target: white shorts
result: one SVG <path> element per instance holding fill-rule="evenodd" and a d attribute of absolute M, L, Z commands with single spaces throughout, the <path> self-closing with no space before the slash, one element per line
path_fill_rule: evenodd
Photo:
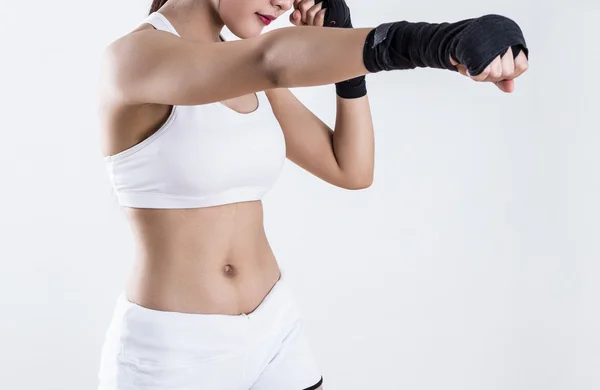
<path fill-rule="evenodd" d="M 152 310 L 130 302 L 122 292 L 118 298 L 114 315 L 107 331 L 101 355 L 98 390 L 314 390 L 322 385 L 323 379 L 314 359 L 304 330 L 303 319 L 294 301 L 282 269 L 281 277 L 254 312 L 247 315 L 197 314 Z"/>

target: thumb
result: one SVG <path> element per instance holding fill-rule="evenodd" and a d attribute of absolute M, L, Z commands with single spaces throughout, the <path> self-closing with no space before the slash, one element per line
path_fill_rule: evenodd
<path fill-rule="evenodd" d="M 465 76 L 469 77 L 468 71 L 465 66 L 460 64 L 451 56 L 450 57 L 450 61 L 453 66 L 455 66 L 459 73 Z"/>
<path fill-rule="evenodd" d="M 514 91 L 515 87 L 514 80 L 510 79 L 512 80 L 503 80 L 495 83 L 498 88 L 502 91 L 506 93 L 511 93 Z"/>

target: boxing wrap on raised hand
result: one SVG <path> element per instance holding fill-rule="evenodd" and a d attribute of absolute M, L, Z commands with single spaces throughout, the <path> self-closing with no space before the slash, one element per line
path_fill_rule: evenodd
<path fill-rule="evenodd" d="M 451 62 L 450 57 L 466 67 L 471 76 L 478 76 L 499 55 L 503 56 L 512 46 L 514 58 L 522 51 L 529 58 L 529 52 L 521 29 L 514 21 L 501 15 L 490 14 L 478 18 L 474 18 L 452 23 L 440 23 L 436 24 L 421 22 L 413 23 L 405 21 L 381 24 L 368 34 L 363 51 L 364 64 L 371 73 L 402 69 L 413 69 L 417 67 L 427 67 L 459 71 Z"/>
<path fill-rule="evenodd" d="M 349 28 L 353 28 L 351 20 L 350 10 L 345 1 L 343 0 L 315 0 L 315 4 L 322 2 L 322 7 L 326 9 L 324 24 L 324 27 Z M 336 83 L 336 92 L 338 96 L 347 99 L 352 99 L 365 96 L 367 93 L 365 76 L 360 76 L 355 78 Z"/>

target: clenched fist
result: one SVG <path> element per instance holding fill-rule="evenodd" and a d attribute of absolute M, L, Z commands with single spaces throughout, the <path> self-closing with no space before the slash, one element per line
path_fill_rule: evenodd
<path fill-rule="evenodd" d="M 315 0 L 294 0 L 294 11 L 290 16 L 290 22 L 296 26 L 312 26 L 323 27 L 324 25 L 325 17 L 327 9 L 323 7 L 323 3 L 321 2 L 316 3 Z"/>

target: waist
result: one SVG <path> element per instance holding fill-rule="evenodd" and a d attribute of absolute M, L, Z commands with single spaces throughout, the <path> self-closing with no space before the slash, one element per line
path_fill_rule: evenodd
<path fill-rule="evenodd" d="M 277 279 L 279 274 L 278 265 L 264 231 L 262 202 L 247 202 L 201 209 L 128 209 L 127 213 L 132 224 L 137 243 L 136 257 L 126 287 L 127 297 L 133 302 L 152 309 L 195 313 L 232 314 L 251 311 Z"/>
<path fill-rule="evenodd" d="M 150 258 L 146 256 L 138 257 L 135 261 L 127 281 L 126 294 L 130 301 L 147 308 L 156 310 L 200 314 L 220 314 L 235 315 L 252 312 L 280 277 L 280 270 L 274 253 L 270 250 L 262 255 L 249 254 L 222 259 L 174 258 Z"/>

